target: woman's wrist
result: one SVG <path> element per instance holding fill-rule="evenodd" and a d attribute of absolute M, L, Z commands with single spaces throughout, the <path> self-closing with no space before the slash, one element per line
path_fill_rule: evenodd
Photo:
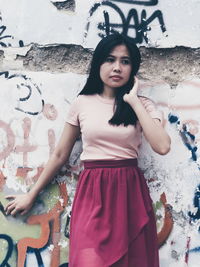
<path fill-rule="evenodd" d="M 32 201 L 34 201 L 38 194 L 36 190 L 35 191 L 33 187 L 29 192 L 27 192 L 28 195 Z"/>
<path fill-rule="evenodd" d="M 137 95 L 133 96 L 132 96 L 128 98 L 126 102 L 133 108 L 134 108 L 139 105 L 141 105 L 141 102 Z"/>

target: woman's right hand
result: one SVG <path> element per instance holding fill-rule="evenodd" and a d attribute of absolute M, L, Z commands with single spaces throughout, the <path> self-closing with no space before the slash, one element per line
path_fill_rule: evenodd
<path fill-rule="evenodd" d="M 8 195 L 4 198 L 12 200 L 6 205 L 5 211 L 7 215 L 12 214 L 10 215 L 14 216 L 18 213 L 20 213 L 20 215 L 23 215 L 27 213 L 31 208 L 34 202 L 34 198 L 31 197 L 29 193 L 24 193 L 26 194 L 12 195 Z"/>

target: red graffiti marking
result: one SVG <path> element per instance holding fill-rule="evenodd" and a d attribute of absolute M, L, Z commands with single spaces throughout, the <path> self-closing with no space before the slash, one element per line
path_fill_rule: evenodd
<path fill-rule="evenodd" d="M 31 128 L 31 120 L 28 118 L 24 118 L 22 127 L 24 131 L 24 144 L 21 146 L 16 146 L 15 151 L 17 153 L 23 153 L 23 166 L 28 166 L 28 152 L 32 152 L 36 150 L 37 148 L 37 146 L 30 145 L 29 140 L 29 136 Z"/>
<path fill-rule="evenodd" d="M 200 105 L 170 105 L 170 108 L 176 110 L 193 110 L 200 109 Z M 168 104 L 164 102 L 157 102 L 157 105 L 164 107 L 169 107 L 169 104 Z"/>
<path fill-rule="evenodd" d="M 24 167 L 18 167 L 17 169 L 16 176 L 18 177 L 22 177 L 20 178 L 26 179 L 27 184 L 31 184 L 36 182 L 43 170 L 43 167 L 41 166 L 39 167 L 37 167 L 37 171 L 36 175 L 33 175 L 35 176 L 29 178 L 30 183 L 28 183 L 28 181 L 27 177 L 29 172 L 34 170 L 32 169 L 34 168 Z"/>
<path fill-rule="evenodd" d="M 0 189 L 1 191 L 5 183 L 6 178 L 0 170 Z"/>
<path fill-rule="evenodd" d="M 19 177 L 26 178 L 28 174 L 28 172 L 34 170 L 32 168 L 26 167 L 20 167 L 16 169 L 18 170 L 17 171 L 16 176 Z"/>
<path fill-rule="evenodd" d="M 1 128 L 6 132 L 7 140 L 7 146 L 3 149 L 4 150 L 0 152 L 0 161 L 8 156 L 12 151 L 14 147 L 15 139 L 14 133 L 12 131 L 9 125 L 6 123 L 0 120 L 0 128 Z"/>
<path fill-rule="evenodd" d="M 60 216 L 64 209 L 67 204 L 68 197 L 65 183 L 59 184 L 60 196 L 63 201 L 62 205 L 59 200 L 52 209 L 48 213 L 39 215 L 33 215 L 28 218 L 27 223 L 31 225 L 40 224 L 41 228 L 41 234 L 39 238 L 24 238 L 18 241 L 17 245 L 18 253 L 18 260 L 17 267 L 24 267 L 26 255 L 27 247 L 36 248 L 41 248 L 45 246 L 51 236 L 51 240 L 54 247 L 51 256 L 51 260 L 50 267 L 59 266 L 60 262 L 60 248 L 58 244 L 60 239 Z M 50 231 L 50 220 L 52 223 L 52 231 Z"/>
<path fill-rule="evenodd" d="M 187 251 L 186 249 L 185 260 L 185 262 L 188 266 L 189 255 L 189 251 L 191 238 L 189 236 L 187 239 L 187 243 L 186 247 Z"/>
<path fill-rule="evenodd" d="M 23 120 L 22 129 L 23 127 L 24 137 L 24 143 L 21 145 L 17 145 L 15 148 L 15 136 L 12 130 L 8 124 L 3 121 L 0 120 L 0 128 L 4 130 L 6 134 L 7 142 L 7 146 L 2 150 L 4 151 L 0 151 L 0 161 L 7 158 L 10 154 L 11 152 L 22 153 L 23 155 L 23 162 L 22 166 L 25 168 L 20 170 L 26 173 L 31 170 L 26 169 L 28 165 L 28 153 L 31 152 L 35 151 L 38 147 L 35 145 L 31 145 L 29 141 L 30 134 L 31 130 L 31 119 L 27 117 L 26 116 Z M 49 149 L 49 154 L 50 156 L 55 148 L 56 139 L 54 129 L 49 129 L 48 132 L 48 140 L 50 151 Z M 45 116 L 50 120 L 55 120 L 57 117 L 57 112 L 53 105 L 47 104 Z M 24 177 L 24 173 L 23 172 L 22 177 Z"/>
<path fill-rule="evenodd" d="M 173 226 L 173 220 L 171 212 L 171 207 L 167 202 L 165 193 L 162 193 L 161 198 L 160 196 L 160 201 L 161 201 L 164 207 L 165 213 L 164 218 L 164 222 L 163 226 L 161 230 L 158 234 L 158 242 L 160 248 L 165 242 L 169 236 L 172 230 Z"/>
<path fill-rule="evenodd" d="M 48 141 L 50 149 L 49 154 L 50 157 L 53 152 L 55 148 L 55 141 L 56 143 L 55 133 L 53 129 L 49 129 L 48 132 Z"/>
<path fill-rule="evenodd" d="M 46 118 L 50 120 L 55 120 L 57 118 L 58 114 L 57 110 L 55 109 L 54 105 L 50 104 L 45 104 L 45 105 L 43 109 L 43 113 Z"/>

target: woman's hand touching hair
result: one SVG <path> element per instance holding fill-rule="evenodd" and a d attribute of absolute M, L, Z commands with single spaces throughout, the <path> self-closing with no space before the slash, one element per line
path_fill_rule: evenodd
<path fill-rule="evenodd" d="M 164 155 L 169 152 L 170 148 L 171 141 L 170 138 L 164 129 L 162 124 L 159 119 L 155 118 L 155 119 L 150 116 L 146 110 L 137 94 L 139 86 L 139 82 L 137 78 L 135 76 L 134 84 L 132 88 L 129 93 L 123 96 L 123 100 L 129 104 L 132 108 L 136 114 L 141 126 L 143 130 L 144 135 L 154 151 L 159 154 Z"/>
<path fill-rule="evenodd" d="M 138 98 L 137 94 L 139 86 L 139 81 L 137 77 L 135 75 L 134 77 L 134 84 L 132 88 L 129 93 L 128 93 L 123 96 L 123 100 L 129 104 L 130 104 L 137 98 Z"/>

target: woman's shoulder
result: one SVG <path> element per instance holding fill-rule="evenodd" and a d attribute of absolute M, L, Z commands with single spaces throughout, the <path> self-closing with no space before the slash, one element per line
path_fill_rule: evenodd
<path fill-rule="evenodd" d="M 86 107 L 90 106 L 95 105 L 95 95 L 79 95 L 76 97 L 71 101 L 70 102 L 70 109 L 72 110 L 76 110 L 76 112 L 79 112 Z"/>
<path fill-rule="evenodd" d="M 76 102 L 80 104 L 84 103 L 82 104 L 84 104 L 93 100 L 96 99 L 96 94 L 92 95 L 79 95 L 73 100 Z"/>

